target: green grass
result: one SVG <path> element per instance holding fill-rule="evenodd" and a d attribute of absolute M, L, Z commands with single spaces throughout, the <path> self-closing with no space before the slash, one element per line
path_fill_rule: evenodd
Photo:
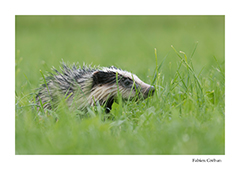
<path fill-rule="evenodd" d="M 200 154 L 221 155 L 225 154 L 225 76 L 224 41 L 224 16 L 218 16 L 97 16 L 17 16 L 16 21 L 16 88 L 15 121 L 16 125 L 15 138 L 15 154 Z M 39 86 L 41 74 L 51 70 L 52 65 L 57 68 L 62 58 L 66 61 L 105 66 L 115 65 L 126 70 L 131 71 L 147 83 L 153 83 L 156 89 L 154 96 L 140 102 L 124 102 L 114 103 L 110 114 L 106 114 L 101 106 L 90 107 L 86 113 L 77 110 L 71 111 L 63 103 L 54 111 L 48 111 L 39 115 L 36 107 L 32 102 L 35 90 Z"/>

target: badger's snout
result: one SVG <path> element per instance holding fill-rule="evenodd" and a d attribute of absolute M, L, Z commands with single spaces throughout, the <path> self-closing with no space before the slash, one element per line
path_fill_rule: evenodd
<path fill-rule="evenodd" d="M 149 95 L 153 95 L 155 91 L 155 88 L 152 86 L 150 86 L 147 90 L 147 92 Z"/>
<path fill-rule="evenodd" d="M 144 93 L 144 98 L 147 98 L 149 96 L 153 96 L 154 92 L 155 92 L 155 88 L 152 86 L 151 86 L 147 88 Z"/>

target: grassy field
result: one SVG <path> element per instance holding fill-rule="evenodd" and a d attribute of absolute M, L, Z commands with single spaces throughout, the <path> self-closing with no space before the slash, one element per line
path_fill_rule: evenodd
<path fill-rule="evenodd" d="M 161 155 L 174 154 L 225 155 L 225 34 L 225 16 L 16 16 L 16 66 L 15 73 L 16 77 L 15 92 L 16 96 L 15 107 L 15 151 L 16 155 L 29 154 L 152 154 Z M 114 65 L 134 73 L 145 82 L 150 84 L 153 82 L 156 89 L 154 96 L 143 101 L 124 103 L 114 103 L 113 108 L 110 114 L 106 114 L 101 107 L 90 107 L 85 114 L 77 110 L 71 111 L 63 105 L 56 110 L 45 114 L 40 117 L 36 108 L 31 101 L 40 83 L 41 74 L 51 70 L 52 65 L 58 69 L 62 59 L 70 63 L 77 62 L 95 65 L 108 66 Z"/>

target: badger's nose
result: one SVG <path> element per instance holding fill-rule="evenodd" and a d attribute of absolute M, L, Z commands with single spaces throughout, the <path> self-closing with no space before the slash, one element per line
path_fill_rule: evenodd
<path fill-rule="evenodd" d="M 155 88 L 152 86 L 150 86 L 147 90 L 148 97 L 149 95 L 153 95 L 155 91 Z"/>

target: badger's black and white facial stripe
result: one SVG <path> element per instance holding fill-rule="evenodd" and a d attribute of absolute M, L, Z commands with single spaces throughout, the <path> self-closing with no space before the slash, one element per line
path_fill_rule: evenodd
<path fill-rule="evenodd" d="M 140 80 L 137 76 L 126 71 L 121 70 L 116 68 L 112 66 L 112 67 L 108 68 L 104 68 L 101 70 L 96 71 L 92 74 L 93 79 L 90 97 L 91 96 L 93 96 L 95 100 L 99 101 L 101 103 L 99 104 L 104 104 L 109 98 L 110 102 L 108 102 L 107 107 L 111 108 L 111 103 L 116 96 L 117 96 L 118 91 L 118 89 L 121 94 L 123 99 L 127 99 L 137 97 L 136 95 L 138 95 L 138 97 L 142 96 L 144 98 L 148 97 L 149 95 L 153 95 L 154 91 L 155 91 L 154 87 L 147 84 Z M 118 79 L 115 77 L 118 76 Z"/>
<path fill-rule="evenodd" d="M 67 102 L 69 106 L 75 108 L 79 109 L 83 109 L 88 106 L 93 106 L 97 102 L 101 105 L 105 105 L 106 107 L 111 109 L 111 106 L 119 91 L 123 99 L 143 98 L 147 98 L 148 96 L 153 95 L 155 90 L 154 87 L 147 84 L 140 80 L 136 75 L 112 66 L 113 67 L 103 67 L 93 68 L 84 66 L 77 69 L 75 65 L 71 68 L 67 67 L 63 62 L 61 70 L 63 72 L 61 73 L 55 69 L 53 70 L 57 73 L 48 77 L 48 90 L 44 84 L 36 97 L 38 104 L 40 104 L 40 98 L 45 108 L 52 109 L 51 104 L 57 105 L 61 97 L 67 98 Z"/>

